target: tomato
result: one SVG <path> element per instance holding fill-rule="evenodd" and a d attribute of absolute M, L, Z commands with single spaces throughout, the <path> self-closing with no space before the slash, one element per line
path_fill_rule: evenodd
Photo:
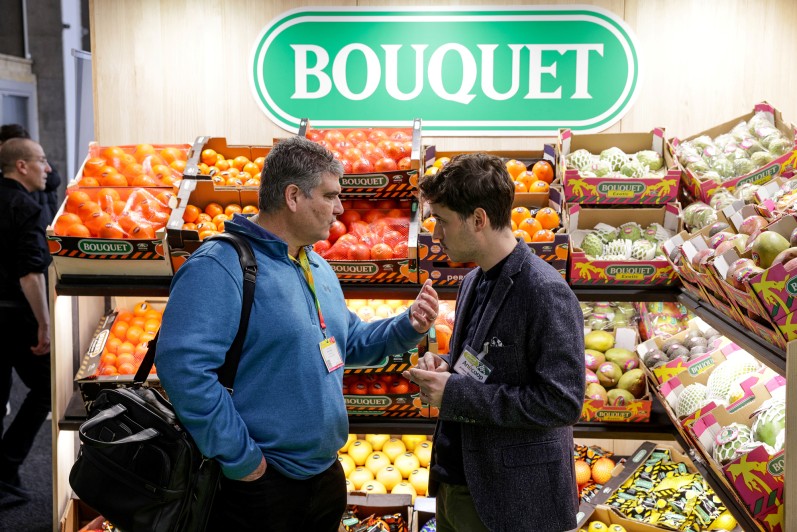
<path fill-rule="evenodd" d="M 384 395 L 387 391 L 386 387 L 380 382 L 378 381 L 371 384 L 368 389 L 368 393 L 371 395 Z"/>
<path fill-rule="evenodd" d="M 362 217 L 363 220 L 369 224 L 375 222 L 380 219 L 384 217 L 384 213 L 377 209 L 372 209 L 364 214 Z"/>
<path fill-rule="evenodd" d="M 410 170 L 411 168 L 411 158 L 409 157 L 402 157 L 398 162 L 398 169 L 403 171 Z"/>
<path fill-rule="evenodd" d="M 368 173 L 373 171 L 373 163 L 367 158 L 364 157 L 352 163 L 352 173 L 357 174 Z"/>
<path fill-rule="evenodd" d="M 331 247 L 331 243 L 327 240 L 322 240 L 315 243 L 313 247 L 315 252 L 323 257 L 326 253 Z"/>
<path fill-rule="evenodd" d="M 396 247 L 399 243 L 407 239 L 399 232 L 394 230 L 388 230 L 383 233 L 382 238 L 382 242 L 388 245 L 391 249 Z"/>
<path fill-rule="evenodd" d="M 374 202 L 374 207 L 380 209 L 388 211 L 392 209 L 396 209 L 399 205 L 397 200 L 389 199 L 382 199 Z"/>
<path fill-rule="evenodd" d="M 351 223 L 349 227 L 349 234 L 356 236 L 360 240 L 362 240 L 364 235 L 370 232 L 370 228 L 369 224 L 362 220 L 358 220 Z"/>
<path fill-rule="evenodd" d="M 409 391 L 409 383 L 406 379 L 400 378 L 394 378 L 390 383 L 388 387 L 389 393 L 394 394 L 407 394 Z"/>
<path fill-rule="evenodd" d="M 343 165 L 343 173 L 345 174 L 349 174 L 353 173 L 351 161 L 347 160 L 348 159 L 344 159 L 340 161 Z"/>
<path fill-rule="evenodd" d="M 338 216 L 338 220 L 344 223 L 346 227 L 350 229 L 352 223 L 360 220 L 361 216 L 358 211 L 354 211 L 348 210 L 350 211 L 345 211 L 340 215 Z"/>
<path fill-rule="evenodd" d="M 396 161 L 392 158 L 388 157 L 384 157 L 379 159 L 374 163 L 374 167 L 375 171 L 380 172 L 385 172 L 396 171 L 398 168 Z"/>
<path fill-rule="evenodd" d="M 370 165 L 375 165 L 379 160 L 385 157 L 385 153 L 379 148 L 375 148 L 372 150 L 364 150 L 363 152 L 364 158 L 368 160 L 372 164 Z"/>
<path fill-rule="evenodd" d="M 392 247 L 385 243 L 379 243 L 370 248 L 370 257 L 375 260 L 389 260 L 394 258 L 394 253 Z"/>
<path fill-rule="evenodd" d="M 308 130 L 306 133 L 306 138 L 310 140 L 315 142 L 321 140 L 323 137 L 322 133 L 318 130 Z"/>
<path fill-rule="evenodd" d="M 371 260 L 371 250 L 367 245 L 363 244 L 356 244 L 350 248 L 349 247 L 347 259 L 350 260 Z"/>
<path fill-rule="evenodd" d="M 343 133 L 337 130 L 327 130 L 324 135 L 324 140 L 326 140 L 331 146 L 338 142 L 345 141 L 345 137 Z"/>
<path fill-rule="evenodd" d="M 350 233 L 348 233 L 341 236 L 335 244 L 335 246 L 347 248 L 359 243 L 359 240 L 357 236 Z"/>
<path fill-rule="evenodd" d="M 394 258 L 399 259 L 404 258 L 408 258 L 408 241 L 402 241 L 397 244 L 393 249 Z"/>
<path fill-rule="evenodd" d="M 368 200 L 352 200 L 351 208 L 359 210 L 369 210 L 375 207 L 375 202 Z"/>
<path fill-rule="evenodd" d="M 351 162 L 355 161 L 363 157 L 363 152 L 359 149 L 353 146 L 346 149 L 343 153 L 343 158 Z"/>
<path fill-rule="evenodd" d="M 369 392 L 369 386 L 365 382 L 359 381 L 354 386 L 350 385 L 349 390 L 349 394 L 356 395 L 367 395 Z"/>
<path fill-rule="evenodd" d="M 339 221 L 335 221 L 332 225 L 330 229 L 328 239 L 330 243 L 335 243 L 342 235 L 346 234 L 347 230 L 346 226 L 343 222 Z"/>

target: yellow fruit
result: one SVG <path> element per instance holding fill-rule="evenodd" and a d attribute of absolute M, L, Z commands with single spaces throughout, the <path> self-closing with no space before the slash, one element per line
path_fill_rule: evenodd
<path fill-rule="evenodd" d="M 419 495 L 426 495 L 428 488 L 429 470 L 425 468 L 421 468 L 412 471 L 409 476 L 409 481 L 415 489 Z"/>
<path fill-rule="evenodd" d="M 419 462 L 422 467 L 428 467 L 430 463 L 431 459 L 432 449 L 432 442 L 425 441 L 419 443 L 415 448 L 413 452 L 418 458 Z"/>
<path fill-rule="evenodd" d="M 372 444 L 373 451 L 381 451 L 384 444 L 386 442 L 390 439 L 390 435 L 386 434 L 367 434 L 365 438 L 368 442 Z"/>
<path fill-rule="evenodd" d="M 404 443 L 407 451 L 412 452 L 415 448 L 417 444 L 423 441 L 427 441 L 427 437 L 424 435 L 402 435 L 401 439 Z"/>
<path fill-rule="evenodd" d="M 728 510 L 726 510 L 720 514 L 710 526 L 711 529 L 732 530 L 737 527 L 737 522 Z"/>
<path fill-rule="evenodd" d="M 376 472 L 376 479 L 383 484 L 388 491 L 392 490 L 397 484 L 403 481 L 403 477 L 398 469 L 391 465 L 389 465 Z"/>
<path fill-rule="evenodd" d="M 366 460 L 373 450 L 371 444 L 365 440 L 360 440 L 358 439 L 349 446 L 348 453 L 351 457 L 356 465 L 360 466 L 364 465 Z"/>
<path fill-rule="evenodd" d="M 621 525 L 615 524 L 613 524 L 608 527 L 609 532 L 626 532 L 626 529 Z"/>
<path fill-rule="evenodd" d="M 357 437 L 355 434 L 349 434 L 347 438 L 347 441 L 339 451 L 339 453 L 345 453 L 347 452 L 350 445 L 355 441 L 356 441 Z"/>
<path fill-rule="evenodd" d="M 391 489 L 391 494 L 410 494 L 412 498 L 413 504 L 417 494 L 413 486 L 409 482 L 403 481 L 394 486 L 392 490 Z"/>
<path fill-rule="evenodd" d="M 391 462 L 394 462 L 396 458 L 407 451 L 406 447 L 403 441 L 396 438 L 392 438 L 383 444 L 382 452 L 387 455 Z"/>
<path fill-rule="evenodd" d="M 374 479 L 373 473 L 368 469 L 363 466 L 357 466 L 350 474 L 348 478 L 352 483 L 355 490 L 359 490 L 363 484 L 369 481 Z"/>
<path fill-rule="evenodd" d="M 366 482 L 361 486 L 360 490 L 366 493 L 375 494 L 386 494 L 387 491 L 384 485 L 379 482 L 375 480 L 371 480 Z"/>
<path fill-rule="evenodd" d="M 356 465 L 351 457 L 348 454 L 338 455 L 338 459 L 342 466 L 344 471 L 344 476 L 348 477 L 351 472 L 355 469 Z"/>
<path fill-rule="evenodd" d="M 376 451 L 371 453 L 368 457 L 365 462 L 365 467 L 369 469 L 374 475 L 383 468 L 390 465 L 390 459 L 384 454 Z"/>
<path fill-rule="evenodd" d="M 345 482 L 346 486 L 346 490 L 347 492 L 351 492 L 354 491 L 354 487 L 353 483 L 349 480 L 347 479 Z"/>
<path fill-rule="evenodd" d="M 394 465 L 401 473 L 403 478 L 408 478 L 412 471 L 420 467 L 420 463 L 417 457 L 411 452 L 407 452 L 397 457 L 394 461 Z"/>
<path fill-rule="evenodd" d="M 594 521 L 588 525 L 587 532 L 608 532 L 608 526 L 602 522 L 598 521 Z"/>

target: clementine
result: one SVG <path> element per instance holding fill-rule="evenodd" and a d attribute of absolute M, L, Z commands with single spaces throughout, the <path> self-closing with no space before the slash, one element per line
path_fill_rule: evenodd
<path fill-rule="evenodd" d="M 560 223 L 560 217 L 554 208 L 549 207 L 542 208 L 536 213 L 535 218 L 540 224 L 543 229 L 550 229 L 552 230 L 558 228 Z"/>
<path fill-rule="evenodd" d="M 518 225 L 517 229 L 522 230 L 529 234 L 529 235 L 533 235 L 537 232 L 543 229 L 543 228 L 539 221 L 534 218 L 530 217 L 522 221 Z"/>
<path fill-rule="evenodd" d="M 542 160 L 535 163 L 532 168 L 532 172 L 539 180 L 544 181 L 549 184 L 553 181 L 554 173 L 552 165 L 548 161 Z"/>
<path fill-rule="evenodd" d="M 522 162 L 515 159 L 509 159 L 505 164 L 510 176 L 514 179 L 523 172 L 525 172 L 527 169 L 526 165 Z"/>
<path fill-rule="evenodd" d="M 512 209 L 511 216 L 511 220 L 515 222 L 515 224 L 519 227 L 520 223 L 524 220 L 531 217 L 531 213 L 529 209 L 525 207 L 520 206 Z"/>
<path fill-rule="evenodd" d="M 532 242 L 553 242 L 555 238 L 554 234 L 551 230 L 543 229 L 536 232 L 532 234 Z"/>
<path fill-rule="evenodd" d="M 519 229 L 515 231 L 514 230 L 513 234 L 516 238 L 521 239 L 527 243 L 532 241 L 530 236 L 526 231 Z"/>

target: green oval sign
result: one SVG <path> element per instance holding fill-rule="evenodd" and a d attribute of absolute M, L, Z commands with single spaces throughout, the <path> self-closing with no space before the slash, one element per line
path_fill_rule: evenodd
<path fill-rule="evenodd" d="M 250 84 L 257 102 L 269 118 L 281 127 L 296 133 L 301 117 L 308 117 L 315 128 L 376 127 L 406 127 L 414 117 L 422 117 L 424 132 L 455 136 L 552 136 L 562 127 L 582 132 L 595 132 L 609 127 L 623 116 L 636 97 L 639 75 L 636 40 L 625 23 L 611 12 L 589 5 L 472 8 L 301 8 L 284 13 L 265 27 L 255 42 L 250 59 Z"/>
<path fill-rule="evenodd" d="M 80 251 L 89 255 L 130 255 L 133 251 L 133 247 L 131 243 L 126 241 L 98 240 L 83 239 L 78 242 L 77 246 Z"/>

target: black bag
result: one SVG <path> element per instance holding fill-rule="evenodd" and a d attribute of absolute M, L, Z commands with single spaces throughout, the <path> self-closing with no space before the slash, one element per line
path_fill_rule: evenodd
<path fill-rule="evenodd" d="M 153 364 L 158 336 L 149 342 L 149 348 L 135 376 L 132 387 L 101 390 L 91 407 L 88 420 L 79 427 L 79 435 L 82 446 L 68 478 L 76 495 L 124 532 L 148 531 L 154 532 L 200 531 L 205 529 L 221 474 L 220 466 L 215 460 L 204 457 L 177 418 L 171 404 L 156 390 L 142 386 Z M 219 372 L 219 380 L 231 393 L 252 306 L 257 269 L 257 264 L 248 241 L 243 237 L 230 233 L 221 233 L 211 238 L 225 240 L 233 244 L 238 252 L 244 275 L 243 304 L 238 332 Z"/>

